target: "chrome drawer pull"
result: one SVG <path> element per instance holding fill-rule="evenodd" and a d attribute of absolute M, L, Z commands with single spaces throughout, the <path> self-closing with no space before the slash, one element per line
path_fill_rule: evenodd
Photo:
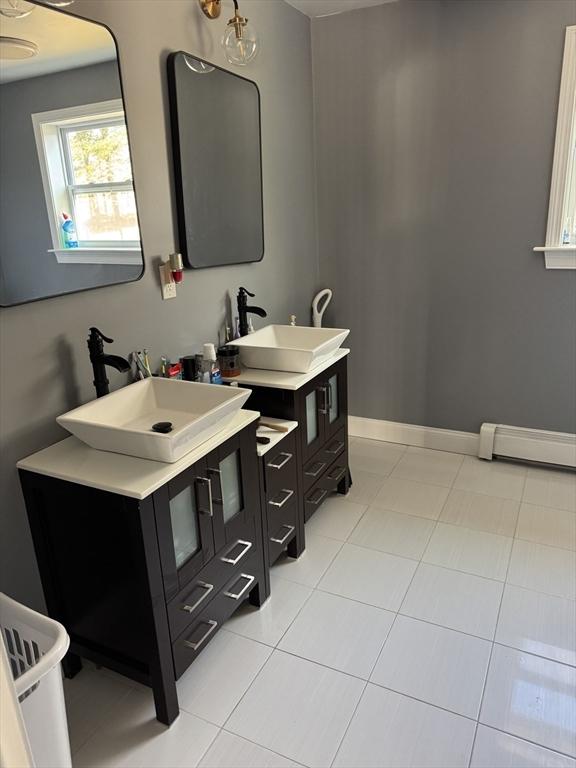
<path fill-rule="evenodd" d="M 329 473 L 328 477 L 332 480 L 337 482 L 338 481 L 343 477 L 346 471 L 346 467 L 342 468 L 337 467 L 337 468 L 330 473 Z M 336 471 L 336 475 L 334 474 Z"/>
<path fill-rule="evenodd" d="M 306 502 L 316 506 L 317 505 L 321 503 L 321 502 L 325 497 L 328 493 L 328 490 L 321 489 L 317 489 L 313 492 L 316 493 L 320 490 L 320 494 L 319 496 L 315 501 L 311 498 L 306 498 Z"/>
<path fill-rule="evenodd" d="M 317 477 L 322 472 L 327 465 L 326 462 L 317 462 L 311 466 L 315 467 L 313 466 L 319 466 L 319 467 L 316 472 L 311 471 L 312 468 L 304 473 L 308 476 L 315 477 Z"/>
<path fill-rule="evenodd" d="M 198 650 L 199 647 L 203 644 L 216 628 L 219 624 L 213 620 L 207 620 L 203 622 L 209 625 L 209 628 L 203 636 L 197 642 L 193 642 L 186 640 L 184 641 L 184 645 L 194 650 Z"/>
<path fill-rule="evenodd" d="M 228 563 L 232 565 L 236 565 L 240 561 L 253 545 L 252 542 L 238 540 L 234 545 L 229 551 L 230 553 L 237 545 L 243 545 L 244 548 L 239 555 L 235 558 L 230 558 L 226 556 L 223 556 L 220 558 L 222 562 Z"/>
<path fill-rule="evenodd" d="M 286 502 L 294 495 L 294 491 L 289 489 L 282 489 L 282 491 L 285 495 L 281 501 L 269 500 L 269 504 L 279 508 L 283 507 Z"/>
<path fill-rule="evenodd" d="M 285 452 L 280 452 L 276 458 L 277 459 L 282 456 L 286 457 L 278 463 L 273 463 L 276 460 L 268 462 L 267 466 L 274 469 L 280 469 L 286 464 L 293 458 L 293 454 Z"/>
<path fill-rule="evenodd" d="M 326 449 L 326 453 L 333 455 L 335 455 L 339 453 L 344 447 L 344 443 L 339 441 L 337 441 L 336 446 L 336 448 L 332 450 L 329 448 Z"/>
<path fill-rule="evenodd" d="M 282 538 L 272 537 L 271 536 L 270 541 L 280 544 L 284 544 L 293 532 L 295 530 L 295 526 L 287 525 L 283 525 L 282 528 L 287 528 L 288 532 Z"/>
<path fill-rule="evenodd" d="M 234 593 L 229 591 L 225 591 L 224 595 L 230 598 L 235 600 L 239 600 L 248 590 L 252 585 L 255 580 L 255 577 L 247 574 L 240 574 L 240 578 L 247 579 L 247 583 L 238 593 Z"/>
<path fill-rule="evenodd" d="M 199 581 L 196 586 L 201 589 L 206 590 L 204 592 L 196 602 L 191 605 L 185 604 L 181 606 L 181 610 L 191 613 L 202 603 L 214 588 L 214 585 L 207 583 Z"/>
<path fill-rule="evenodd" d="M 199 510 L 200 513 L 213 517 L 213 507 L 212 488 L 211 479 L 203 477 L 198 477 L 197 480 L 198 483 L 207 487 L 208 493 L 208 510 L 200 509 Z"/>

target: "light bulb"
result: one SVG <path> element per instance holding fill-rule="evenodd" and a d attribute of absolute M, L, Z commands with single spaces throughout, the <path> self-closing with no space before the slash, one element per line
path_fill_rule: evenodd
<path fill-rule="evenodd" d="M 29 3 L 24 0 L 0 0 L 0 14 L 9 18 L 20 19 L 29 16 L 35 9 L 35 5 Z"/>
<path fill-rule="evenodd" d="M 246 22 L 241 25 L 237 23 L 233 24 L 231 20 L 222 39 L 222 43 L 227 61 L 231 64 L 236 65 L 243 66 L 247 64 L 255 58 L 259 50 L 259 42 L 256 33 L 250 24 Z"/>

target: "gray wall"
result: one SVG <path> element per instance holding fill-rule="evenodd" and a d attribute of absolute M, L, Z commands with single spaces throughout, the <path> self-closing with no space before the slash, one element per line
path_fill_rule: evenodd
<path fill-rule="evenodd" d="M 74 265 L 58 264 L 55 255 L 46 252 L 53 247 L 39 162 L 31 117 L 34 113 L 120 98 L 121 92 L 117 63 L 112 61 L 90 66 L 2 84 L 0 88 L 0 185 L 11 192 L 3 196 L 0 216 L 0 304 L 8 305 L 49 295 L 138 278 L 141 267 L 113 265 Z"/>
<path fill-rule="evenodd" d="M 269 310 L 270 321 L 285 322 L 291 313 L 307 319 L 312 292 L 317 282 L 310 39 L 308 19 L 280 0 L 243 0 L 242 9 L 262 34 L 263 44 L 259 58 L 240 73 L 257 81 L 262 98 L 262 115 L 265 257 L 259 264 L 186 272 L 177 300 L 161 302 L 155 262 L 175 249 L 175 228 L 165 65 L 168 52 L 182 49 L 227 67 L 219 42 L 228 16 L 212 22 L 206 20 L 193 0 L 129 0 L 76 0 L 74 11 L 108 24 L 118 39 L 142 236 L 147 271 L 141 281 L 43 301 L 2 310 L 0 321 L 0 408 L 2 472 L 0 536 L 0 588 L 34 606 L 43 604 L 29 532 L 14 465 L 16 460 L 65 436 L 55 423 L 55 416 L 94 396 L 85 341 L 89 325 L 96 325 L 115 339 L 114 351 L 122 355 L 147 345 L 157 358 L 160 354 L 175 355 L 195 351 L 202 342 L 214 339 L 225 310 L 227 291 L 234 295 L 240 284 L 255 291 L 257 303 Z M 111 370 L 110 378 L 119 386 L 127 379 Z"/>
<path fill-rule="evenodd" d="M 576 432 L 576 272 L 545 271 L 543 257 L 531 248 L 544 243 L 565 26 L 576 23 L 576 4 L 571 0 L 486 1 L 482 0 L 401 0 L 395 3 L 313 21 L 313 44 L 321 282 L 336 291 L 328 322 L 351 329 L 350 409 L 354 415 L 475 432 L 484 421 Z"/>

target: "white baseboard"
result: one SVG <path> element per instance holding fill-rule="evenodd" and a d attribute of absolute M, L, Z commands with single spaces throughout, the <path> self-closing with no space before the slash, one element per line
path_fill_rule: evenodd
<path fill-rule="evenodd" d="M 450 452 L 477 456 L 479 447 L 479 434 L 400 423 L 361 417 L 349 416 L 349 434 L 352 436 Z"/>

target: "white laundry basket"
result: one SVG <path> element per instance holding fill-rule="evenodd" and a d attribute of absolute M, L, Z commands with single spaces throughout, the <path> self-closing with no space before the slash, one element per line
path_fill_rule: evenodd
<path fill-rule="evenodd" d="M 14 680 L 14 685 L 18 696 L 35 766 L 39 768 L 71 768 L 71 759 L 60 663 L 69 646 L 69 637 L 64 627 L 59 623 L 28 608 L 0 593 L 0 628 Z"/>

